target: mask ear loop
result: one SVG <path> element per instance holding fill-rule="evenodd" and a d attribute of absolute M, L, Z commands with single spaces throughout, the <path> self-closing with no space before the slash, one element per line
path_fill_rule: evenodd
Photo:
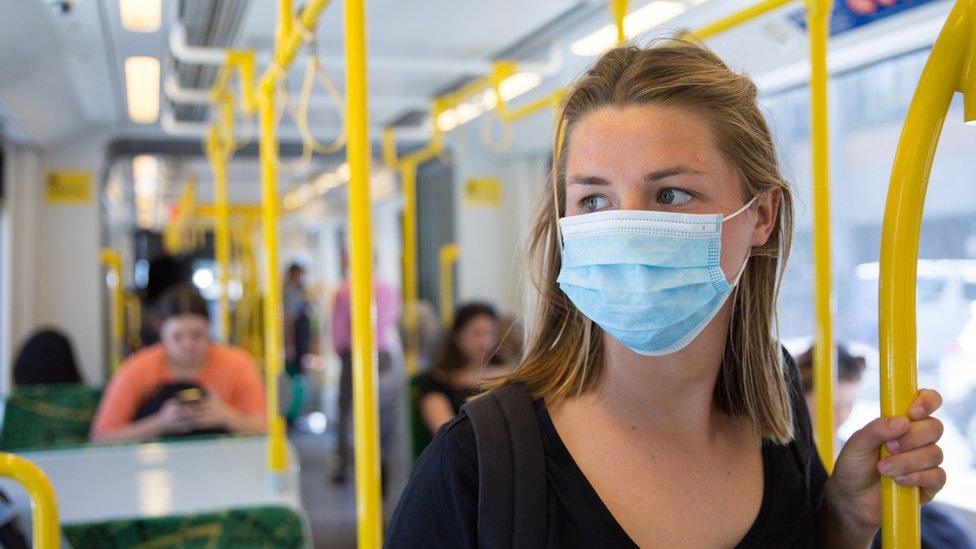
<path fill-rule="evenodd" d="M 756 201 L 759 197 L 759 195 L 756 195 L 739 209 L 733 213 L 727 216 L 723 216 L 723 221 L 727 221 L 737 216 L 751 207 Z"/>
<path fill-rule="evenodd" d="M 748 264 L 749 258 L 750 260 L 752 248 L 750 247 L 733 281 L 730 283 L 733 288 L 738 288 L 738 284 L 745 271 Z M 735 212 L 723 218 L 723 222 L 732 219 L 748 209 L 754 204 L 760 195 L 756 195 L 738 210 Z"/>

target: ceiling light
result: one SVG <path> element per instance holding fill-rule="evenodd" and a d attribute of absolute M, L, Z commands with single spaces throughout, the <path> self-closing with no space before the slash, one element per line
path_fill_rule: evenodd
<path fill-rule="evenodd" d="M 499 92 L 504 101 L 507 102 L 521 95 L 538 86 L 542 81 L 542 77 L 539 73 L 523 72 L 511 76 L 502 81 L 499 86 Z"/>
<path fill-rule="evenodd" d="M 147 33 L 155 32 L 159 30 L 161 22 L 161 0 L 120 0 L 119 4 L 121 21 L 123 27 L 130 32 Z"/>
<path fill-rule="evenodd" d="M 473 103 L 469 102 L 460 104 L 456 107 L 455 112 L 458 126 L 466 123 L 481 115 L 483 111 L 479 103 Z"/>
<path fill-rule="evenodd" d="M 447 132 L 453 130 L 458 124 L 457 117 L 453 109 L 449 109 L 442 112 L 437 116 L 436 123 L 438 129 L 443 132 Z"/>
<path fill-rule="evenodd" d="M 124 67 L 129 118 L 136 123 L 146 124 L 156 122 L 159 114 L 159 97 L 160 65 L 159 60 L 153 57 L 136 56 L 125 59 Z"/>
<path fill-rule="evenodd" d="M 682 3 L 663 0 L 655 0 L 627 15 L 624 20 L 624 29 L 626 38 L 630 40 L 684 12 L 686 8 Z M 610 24 L 583 38 L 578 40 L 571 45 L 571 50 L 573 54 L 581 56 L 594 56 L 599 55 L 615 46 L 617 41 L 616 25 Z"/>

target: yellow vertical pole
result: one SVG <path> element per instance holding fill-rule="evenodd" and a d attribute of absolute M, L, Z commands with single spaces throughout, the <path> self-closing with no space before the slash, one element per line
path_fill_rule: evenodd
<path fill-rule="evenodd" d="M 122 259 L 118 252 L 108 249 L 103 249 L 100 253 L 100 260 L 105 266 L 108 272 L 112 273 L 114 280 L 110 288 L 110 356 L 111 372 L 116 372 L 121 364 L 125 329 L 125 308 Z"/>
<path fill-rule="evenodd" d="M 30 498 L 32 509 L 32 522 L 33 544 L 36 549 L 59 549 L 61 540 L 56 495 L 52 485 L 43 471 L 33 463 L 21 457 L 7 453 L 0 453 L 0 476 L 7 477 L 19 482 L 26 490 Z"/>
<path fill-rule="evenodd" d="M 611 7 L 611 11 L 615 22 L 617 34 L 617 45 L 622 45 L 627 41 L 624 25 L 628 7 L 628 0 L 612 0 Z"/>
<path fill-rule="evenodd" d="M 454 323 L 454 284 L 453 267 L 459 256 L 460 252 L 459 246 L 455 243 L 443 244 L 439 252 L 439 290 L 441 317 L 443 325 L 448 328 Z"/>
<path fill-rule="evenodd" d="M 417 167 L 415 163 L 408 160 L 401 165 L 400 170 L 404 196 L 403 214 L 403 277 L 404 317 L 407 339 L 405 364 L 408 375 L 414 375 L 419 369 L 419 340 L 417 310 L 418 288 L 417 248 L 416 177 Z"/>
<path fill-rule="evenodd" d="M 258 102 L 259 106 L 260 141 L 259 145 L 262 183 L 262 220 L 267 282 L 264 306 L 265 379 L 267 408 L 267 427 L 269 431 L 269 467 L 272 472 L 284 471 L 286 464 L 285 435 L 285 425 L 278 412 L 278 377 L 283 369 L 282 344 L 282 290 L 279 279 L 278 238 L 277 224 L 279 205 L 277 186 L 277 165 L 278 143 L 275 131 L 275 85 L 273 79 L 262 79 L 259 88 Z"/>
<path fill-rule="evenodd" d="M 815 306 L 816 331 L 814 361 L 814 384 L 816 403 L 816 421 L 815 438 L 821 459 L 828 472 L 832 471 L 834 459 L 833 392 L 834 382 L 834 345 L 832 331 L 832 292 L 831 287 L 829 161 L 828 94 L 827 54 L 829 35 L 829 23 L 833 0 L 807 0 L 807 16 L 811 69 L 811 132 L 814 230 Z"/>
<path fill-rule="evenodd" d="M 349 188 L 349 217 L 351 248 L 350 267 L 352 286 L 352 335 L 356 486 L 356 501 L 358 524 L 358 547 L 368 549 L 380 548 L 382 544 L 382 513 L 380 487 L 378 407 L 372 316 L 371 312 L 373 296 L 369 175 L 371 149 L 368 132 L 365 0 L 346 0 L 344 14 L 348 134 L 347 161 L 351 169 Z"/>
<path fill-rule="evenodd" d="M 879 314 L 881 373 L 881 411 L 884 416 L 905 416 L 917 396 L 916 295 L 918 250 L 925 197 L 933 160 L 946 114 L 955 91 L 961 88 L 968 97 L 976 94 L 976 89 L 966 89 L 964 74 L 976 40 L 976 0 L 957 0 L 933 48 L 921 75 L 906 118 L 893 164 L 882 231 L 879 289 Z M 896 485 L 891 478 L 882 477 L 881 486 L 882 510 L 882 545 L 886 549 L 920 546 L 919 489 Z M 889 455 L 882 445 L 882 457 Z"/>

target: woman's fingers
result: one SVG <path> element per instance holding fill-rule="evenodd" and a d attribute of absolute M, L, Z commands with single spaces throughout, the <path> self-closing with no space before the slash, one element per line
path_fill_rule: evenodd
<path fill-rule="evenodd" d="M 912 421 L 919 421 L 928 417 L 938 409 L 942 403 L 941 395 L 937 392 L 931 389 L 921 389 L 916 399 L 909 409 L 908 416 Z"/>
<path fill-rule="evenodd" d="M 893 479 L 898 485 L 919 487 L 922 491 L 925 502 L 931 501 L 934 497 L 944 486 L 946 482 L 946 471 L 940 467 L 935 467 L 925 470 L 897 476 Z"/>
<path fill-rule="evenodd" d="M 878 462 L 877 471 L 882 475 L 895 478 L 906 477 L 919 472 L 938 467 L 943 462 L 943 452 L 936 444 L 930 444 L 924 447 L 892 455 Z"/>
<path fill-rule="evenodd" d="M 909 430 L 909 420 L 898 416 L 877 418 L 853 434 L 844 447 L 843 451 L 853 457 L 871 457 L 876 459 L 879 446 L 889 441 L 893 441 L 906 434 Z"/>
<path fill-rule="evenodd" d="M 886 444 L 887 448 L 892 454 L 911 450 L 935 443 L 941 438 L 944 430 L 944 425 L 939 419 L 930 417 L 926 419 L 912 422 L 907 433 L 894 440 L 888 441 Z"/>

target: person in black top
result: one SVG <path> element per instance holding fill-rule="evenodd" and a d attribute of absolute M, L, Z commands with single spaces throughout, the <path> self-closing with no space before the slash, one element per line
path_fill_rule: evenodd
<path fill-rule="evenodd" d="M 36 331 L 24 342 L 14 361 L 13 374 L 15 386 L 70 383 L 82 383 L 81 377 L 71 342 L 62 331 L 52 328 L 45 328 Z"/>
<path fill-rule="evenodd" d="M 456 313 L 453 324 L 446 336 L 442 350 L 430 369 L 417 381 L 420 389 L 418 403 L 420 414 L 432 434 L 458 414 L 463 404 L 477 392 L 483 377 L 501 373 L 495 368 L 500 361 L 497 354 L 498 340 L 497 314 L 492 306 L 476 301 L 460 307 Z"/>
<path fill-rule="evenodd" d="M 567 91 L 558 116 L 552 177 L 528 238 L 528 262 L 538 294 L 524 359 L 499 385 L 523 389 L 533 399 L 544 455 L 546 503 L 532 507 L 546 523 L 545 545 L 552 547 L 817 547 L 867 547 L 880 525 L 880 475 L 921 490 L 925 502 L 944 486 L 940 447 L 941 424 L 930 415 L 942 404 L 937 392 L 922 389 L 906 417 L 878 418 L 853 435 L 841 451 L 829 478 L 812 446 L 809 419 L 792 361 L 785 359 L 775 332 L 776 297 L 791 243 L 793 219 L 791 189 L 780 173 L 770 131 L 757 105 L 755 84 L 731 70 L 705 46 L 667 39 L 649 48 L 626 46 L 609 50 Z M 523 425 L 484 425 L 474 430 L 471 413 L 487 409 L 477 400 L 440 431 L 417 463 L 389 526 L 389 547 L 472 547 L 481 541 L 480 522 L 509 510 L 479 504 L 483 466 L 499 472 L 472 434 L 504 428 L 524 438 L 535 432 Z M 478 397 L 499 400 L 512 390 Z M 883 443 L 893 455 L 878 459 Z"/>

